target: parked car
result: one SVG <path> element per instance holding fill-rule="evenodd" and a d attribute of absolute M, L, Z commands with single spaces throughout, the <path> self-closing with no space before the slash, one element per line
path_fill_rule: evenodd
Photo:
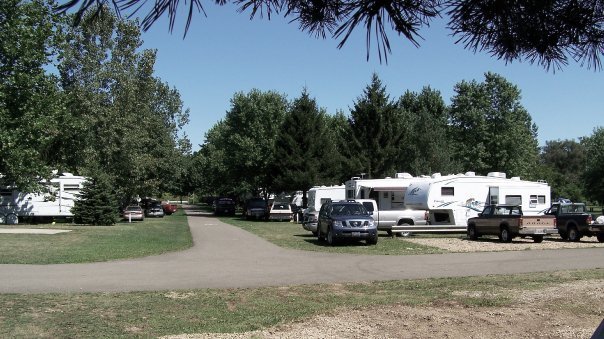
<path fill-rule="evenodd" d="M 319 241 L 326 239 L 330 245 L 334 245 L 340 240 L 346 239 L 351 240 L 365 240 L 368 244 L 375 245 L 378 241 L 378 236 L 377 225 L 373 218 L 361 203 L 354 201 L 337 201 L 324 203 L 319 212 L 317 234 Z"/>
<path fill-rule="evenodd" d="M 176 204 L 172 204 L 167 201 L 163 201 L 161 205 L 163 209 L 165 215 L 170 215 L 176 212 L 177 208 L 177 206 Z"/>
<path fill-rule="evenodd" d="M 141 207 L 137 205 L 128 205 L 122 212 L 122 217 L 124 220 L 133 221 L 143 221 L 144 219 L 144 215 L 142 207 Z"/>
<path fill-rule="evenodd" d="M 145 215 L 148 217 L 164 217 L 164 212 L 163 208 L 159 202 L 149 204 L 147 208 L 145 210 Z"/>
<path fill-rule="evenodd" d="M 271 220 L 288 221 L 292 220 L 293 216 L 293 212 L 289 203 L 290 202 L 280 202 L 274 201 L 269 212 L 269 219 Z"/>
<path fill-rule="evenodd" d="M 234 215 L 235 213 L 236 208 L 236 204 L 234 200 L 230 198 L 225 197 L 221 197 L 214 200 L 213 205 L 213 210 L 215 215 L 219 215 L 223 214 L 228 215 Z"/>
<path fill-rule="evenodd" d="M 246 219 L 268 219 L 268 204 L 264 198 L 251 198 L 246 200 L 244 208 L 243 214 Z"/>

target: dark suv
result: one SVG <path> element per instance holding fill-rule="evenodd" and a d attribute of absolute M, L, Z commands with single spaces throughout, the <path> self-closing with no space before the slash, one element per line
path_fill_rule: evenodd
<path fill-rule="evenodd" d="M 243 214 L 246 219 L 268 219 L 268 205 L 265 199 L 261 198 L 251 198 L 246 201 Z"/>
<path fill-rule="evenodd" d="M 224 214 L 229 215 L 233 215 L 235 214 L 236 204 L 234 200 L 230 198 L 225 197 L 221 197 L 214 200 L 213 205 L 214 214 L 217 215 Z"/>
<path fill-rule="evenodd" d="M 377 244 L 378 239 L 377 226 L 372 217 L 361 203 L 353 201 L 334 201 L 323 204 L 319 212 L 318 221 L 317 233 L 319 241 L 326 239 L 330 245 L 335 245 L 340 239 L 359 240 L 363 240 L 372 245 Z"/>

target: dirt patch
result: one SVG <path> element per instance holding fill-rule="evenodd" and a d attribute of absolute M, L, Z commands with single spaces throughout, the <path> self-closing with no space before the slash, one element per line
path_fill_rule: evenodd
<path fill-rule="evenodd" d="M 403 305 L 393 305 L 362 309 L 349 309 L 339 310 L 327 315 L 319 315 L 305 321 L 287 324 L 263 330 L 243 333 L 227 334 L 208 333 L 200 334 L 185 334 L 167 337 L 173 339 L 203 339 L 210 338 L 227 339 L 246 338 L 282 339 L 305 338 L 311 339 L 330 338 L 355 339 L 407 338 L 585 338 L 589 339 L 604 317 L 604 280 L 591 280 L 560 284 L 536 291 L 522 291 L 504 290 L 500 292 L 513 299 L 512 307 L 471 307 L 450 301 L 437 302 L 429 306 L 414 307 Z M 458 291 L 454 294 L 473 296 L 474 291 Z"/>

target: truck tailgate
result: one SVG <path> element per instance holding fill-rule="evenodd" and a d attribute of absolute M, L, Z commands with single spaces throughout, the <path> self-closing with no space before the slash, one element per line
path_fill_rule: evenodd
<path fill-rule="evenodd" d="M 556 220 L 554 216 L 524 216 L 520 219 L 519 232 L 521 234 L 557 234 L 558 230 L 556 227 Z"/>

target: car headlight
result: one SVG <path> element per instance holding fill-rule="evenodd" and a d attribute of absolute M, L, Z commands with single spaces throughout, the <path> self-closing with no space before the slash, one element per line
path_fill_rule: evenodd
<path fill-rule="evenodd" d="M 344 226 L 342 221 L 340 221 L 334 220 L 332 224 L 335 227 L 342 227 Z"/>
<path fill-rule="evenodd" d="M 375 223 L 374 220 L 369 220 L 368 223 L 368 227 L 373 228 Z"/>

